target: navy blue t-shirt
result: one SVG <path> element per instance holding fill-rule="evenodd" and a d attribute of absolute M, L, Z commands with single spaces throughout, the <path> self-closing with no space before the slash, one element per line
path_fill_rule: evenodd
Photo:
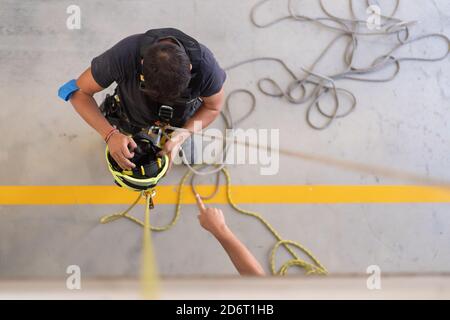
<path fill-rule="evenodd" d="M 91 63 L 91 71 L 95 81 L 102 87 L 106 88 L 116 81 L 117 89 L 122 103 L 134 125 L 145 127 L 152 125 L 158 118 L 157 114 L 158 112 L 159 104 L 150 100 L 139 88 L 138 74 L 141 69 L 140 43 L 145 34 L 136 34 L 123 39 L 107 51 L 93 59 Z M 199 86 L 199 88 L 191 88 L 195 92 L 200 92 L 200 97 L 208 97 L 218 93 L 221 89 L 226 79 L 226 73 L 219 65 L 212 52 L 205 46 L 200 43 L 202 60 L 199 67 L 202 79 L 194 84 Z"/>

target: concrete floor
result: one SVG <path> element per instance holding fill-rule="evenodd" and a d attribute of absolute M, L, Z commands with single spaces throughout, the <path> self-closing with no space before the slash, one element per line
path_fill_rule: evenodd
<path fill-rule="evenodd" d="M 82 11 L 82 29 L 70 31 L 66 27 L 66 9 L 73 1 L 25 1 L 0 0 L 0 135 L 3 139 L 0 151 L 0 185 L 110 185 L 112 181 L 104 162 L 104 146 L 99 136 L 81 120 L 69 104 L 65 104 L 56 97 L 57 88 L 69 79 L 76 77 L 90 64 L 91 59 L 127 35 L 162 26 L 178 27 L 210 47 L 223 67 L 251 57 L 272 56 L 283 58 L 295 70 L 312 63 L 334 34 L 315 25 L 287 23 L 265 30 L 253 28 L 248 19 L 252 1 L 185 0 L 123 1 L 76 0 Z M 390 83 L 380 84 L 344 82 L 343 86 L 356 94 L 359 103 L 355 112 L 323 132 L 310 129 L 305 122 L 305 108 L 292 106 L 284 101 L 265 97 L 255 91 L 257 79 L 271 75 L 285 84 L 288 79 L 278 66 L 265 63 L 248 66 L 228 73 L 227 90 L 244 87 L 256 92 L 258 101 L 257 112 L 241 126 L 280 129 L 281 146 L 366 163 L 383 165 L 450 180 L 450 108 L 450 59 L 435 63 L 404 63 L 398 77 Z M 262 213 L 286 238 L 301 242 L 312 250 L 332 273 L 364 273 L 368 265 L 378 264 L 385 273 L 435 273 L 450 271 L 450 205 L 444 204 L 260 205 L 243 206 Z M 67 265 L 77 264 L 87 276 L 133 276 L 137 274 L 141 247 L 141 229 L 125 220 L 104 226 L 98 224 L 99 217 L 117 210 L 124 206 L 0 206 L 0 277 L 64 277 Z M 234 269 L 219 245 L 198 225 L 195 206 L 184 206 L 180 222 L 169 232 L 154 235 L 159 269 L 165 275 L 235 275 Z M 407 182 L 348 172 L 282 156 L 280 172 L 274 176 L 260 176 L 258 166 L 248 165 L 230 167 L 235 184 L 333 184 L 344 185 L 403 184 Z M 440 32 L 450 35 L 450 3 L 445 0 L 409 0 L 401 3 L 400 16 L 422 22 L 414 29 L 414 34 Z M 233 213 L 230 208 L 222 206 L 230 225 L 268 270 L 268 254 L 274 240 L 257 222 Z M 442 48 L 431 45 L 409 47 L 403 54 L 432 54 Z M 161 224 L 171 218 L 173 206 L 159 206 L 154 221 Z M 163 184 L 177 184 L 185 169 L 176 167 Z M 305 11 L 316 15 L 314 1 L 304 1 Z M 374 48 L 370 42 L 363 45 L 366 57 L 374 54 Z M 247 100 L 241 99 L 242 107 L 235 107 L 236 116 L 242 113 Z M 345 10 L 337 1 L 328 1 L 335 10 Z M 274 7 L 272 14 L 285 12 L 284 8 Z M 260 17 L 271 17 L 266 9 Z M 325 64 L 333 66 L 333 56 Z M 98 94 L 99 102 L 105 94 Z"/>

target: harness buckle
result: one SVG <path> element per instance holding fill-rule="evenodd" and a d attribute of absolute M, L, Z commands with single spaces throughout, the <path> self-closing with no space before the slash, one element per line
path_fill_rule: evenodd
<path fill-rule="evenodd" d="M 171 119 L 172 121 L 174 109 L 172 107 L 165 105 L 161 105 L 159 109 L 159 113 L 158 115 L 161 121 L 168 123 L 169 123 Z"/>

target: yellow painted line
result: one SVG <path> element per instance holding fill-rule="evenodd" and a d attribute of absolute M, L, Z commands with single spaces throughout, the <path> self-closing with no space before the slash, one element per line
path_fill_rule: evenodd
<path fill-rule="evenodd" d="M 338 203 L 450 203 L 450 189 L 446 188 L 423 186 L 354 186 L 344 185 L 340 186 L 334 185 L 323 186 L 275 185 L 234 185 L 232 189 L 232 196 L 236 203 L 261 204 L 315 204 Z M 136 193 L 114 186 L 0 186 L 0 205 L 82 205 L 93 204 L 97 205 L 116 204 L 131 204 L 135 199 Z M 178 186 L 158 186 L 155 204 L 176 204 Z M 225 186 L 221 186 L 218 195 L 209 203 L 223 204 L 227 203 Z M 195 200 L 188 186 L 184 187 L 183 204 L 194 204 Z M 208 194 L 213 190 L 213 186 L 205 186 L 197 188 L 203 194 Z"/>

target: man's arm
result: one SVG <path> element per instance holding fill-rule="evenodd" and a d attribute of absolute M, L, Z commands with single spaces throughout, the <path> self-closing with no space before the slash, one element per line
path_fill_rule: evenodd
<path fill-rule="evenodd" d="M 197 202 L 200 210 L 199 219 L 201 226 L 212 233 L 221 244 L 227 253 L 236 268 L 241 275 L 261 276 L 266 275 L 262 267 L 256 259 L 247 248 L 233 233 L 226 225 L 223 213 L 220 209 L 212 208 L 206 208 L 203 203 L 199 195 L 196 195 Z"/>
<path fill-rule="evenodd" d="M 222 88 L 218 93 L 210 97 L 202 97 L 203 103 L 202 105 L 193 116 L 193 117 L 188 120 L 183 128 L 193 133 L 195 129 L 194 125 L 196 121 L 200 121 L 202 125 L 202 129 L 208 127 L 219 115 L 223 106 L 224 100 L 224 89 Z"/>
<path fill-rule="evenodd" d="M 113 128 L 101 113 L 93 96 L 96 93 L 104 90 L 93 78 L 90 67 L 84 72 L 83 72 L 77 80 L 77 85 L 80 89 L 73 94 L 70 100 L 75 109 L 86 122 L 100 134 L 104 138 Z"/>
<path fill-rule="evenodd" d="M 90 67 L 86 71 L 81 74 L 77 81 L 77 85 L 80 89 L 73 94 L 70 101 L 79 115 L 105 139 L 106 135 L 114 129 L 114 128 L 107 120 L 100 111 L 98 106 L 93 96 L 96 93 L 105 90 L 94 80 Z M 111 137 L 108 142 L 108 146 L 110 150 L 111 155 L 123 169 L 130 169 L 136 166 L 129 160 L 134 156 L 133 152 L 129 152 L 129 145 L 132 150 L 136 147 L 135 142 L 130 138 L 116 131 Z"/>

